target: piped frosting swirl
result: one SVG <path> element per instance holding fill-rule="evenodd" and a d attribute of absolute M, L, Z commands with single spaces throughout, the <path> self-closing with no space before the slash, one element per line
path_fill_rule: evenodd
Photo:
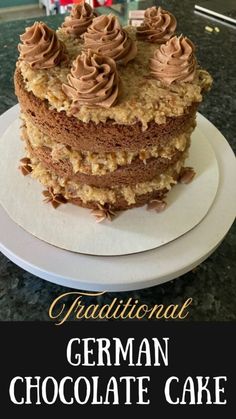
<path fill-rule="evenodd" d="M 154 43 L 160 43 L 158 44 L 165 43 L 173 35 L 177 27 L 177 23 L 175 17 L 168 11 L 164 10 L 160 7 L 156 8 L 155 6 L 147 9 L 144 15 L 144 20 L 141 26 L 137 27 L 137 36 L 139 39 L 148 41 Z"/>
<path fill-rule="evenodd" d="M 155 50 L 153 58 L 149 59 L 149 64 L 152 76 L 157 79 L 168 85 L 176 81 L 190 82 L 194 79 L 196 71 L 197 66 L 197 62 L 194 54 L 195 48 L 192 42 L 186 37 L 180 35 L 179 37 L 175 36 L 170 39 L 167 43 L 161 46 Z"/>
<path fill-rule="evenodd" d="M 88 26 L 90 26 L 94 18 L 97 16 L 92 7 L 87 3 L 83 2 L 82 4 L 75 5 L 72 9 L 70 15 L 65 18 L 65 20 L 62 25 L 63 30 L 68 34 L 74 37 L 80 37 L 87 30 Z"/>
<path fill-rule="evenodd" d="M 136 42 L 131 39 L 126 31 L 121 27 L 119 22 L 116 16 L 110 14 L 108 15 L 102 15 L 94 19 L 90 27 L 88 27 L 87 31 L 84 35 L 85 49 L 91 49 L 95 51 L 100 54 L 105 55 L 125 65 L 130 61 L 134 59 L 137 54 L 137 49 Z"/>
<path fill-rule="evenodd" d="M 36 22 L 30 27 L 26 28 L 26 32 L 22 35 L 20 37 L 22 44 L 19 44 L 18 47 L 20 54 L 20 58 L 29 64 L 32 69 L 45 69 L 57 66 L 63 61 L 67 61 L 67 56 L 64 44 L 59 40 L 55 32 L 51 29 L 45 24 L 41 22 Z"/>
<path fill-rule="evenodd" d="M 88 107 L 100 107 L 109 108 L 115 104 L 118 98 L 119 86 L 119 78 L 115 61 L 109 57 L 100 55 L 90 50 L 88 50 L 77 57 L 73 63 L 71 74 L 68 75 L 68 81 L 69 85 L 63 84 L 63 90 L 68 97 L 72 100 L 72 113 L 76 113 L 82 104 Z"/>

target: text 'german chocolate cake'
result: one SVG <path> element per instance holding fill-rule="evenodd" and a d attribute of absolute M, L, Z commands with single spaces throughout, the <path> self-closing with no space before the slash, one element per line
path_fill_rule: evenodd
<path fill-rule="evenodd" d="M 212 79 L 208 72 L 198 66 L 194 52 L 194 46 L 188 38 L 176 33 L 177 23 L 174 16 L 160 7 L 151 7 L 145 11 L 144 20 L 140 27 L 121 27 L 117 17 L 111 14 L 98 16 L 87 3 L 75 6 L 60 28 L 55 32 L 42 22 L 36 22 L 21 35 L 20 52 L 15 74 L 15 87 L 21 110 L 22 126 L 22 137 L 25 143 L 26 155 L 19 164 L 23 175 L 29 174 L 44 185 L 44 200 L 56 207 L 67 202 L 92 209 L 98 221 L 111 217 L 118 211 L 147 204 L 148 209 L 162 210 L 166 207 L 165 198 L 168 192 L 178 181 L 189 183 L 195 174 L 193 169 L 184 167 L 190 145 L 191 136 L 196 124 L 196 112 L 205 92 L 211 87 Z"/>

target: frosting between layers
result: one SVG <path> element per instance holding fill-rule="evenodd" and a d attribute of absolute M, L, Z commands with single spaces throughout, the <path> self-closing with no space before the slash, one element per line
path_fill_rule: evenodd
<path fill-rule="evenodd" d="M 183 160 L 178 162 L 177 164 L 170 168 L 165 173 L 158 176 L 151 181 L 147 182 L 139 183 L 134 186 L 123 186 L 108 188 L 99 188 L 79 183 L 74 181 L 59 177 L 49 171 L 34 157 L 31 158 L 31 163 L 32 169 L 31 176 L 47 187 L 52 187 L 54 192 L 54 193 L 63 195 L 66 199 L 80 198 L 85 203 L 93 201 L 97 202 L 103 205 L 107 203 L 114 203 L 122 196 L 127 202 L 129 206 L 135 203 L 135 197 L 141 195 L 159 190 L 165 189 L 170 190 L 172 186 L 177 183 L 173 176 L 179 173 L 184 163 L 185 156 Z"/>
<path fill-rule="evenodd" d="M 122 82 L 122 88 L 118 104 L 108 109 L 102 109 L 96 108 L 90 109 L 85 106 L 81 106 L 76 116 L 80 121 L 85 122 L 93 121 L 94 123 L 104 122 L 108 119 L 114 120 L 117 124 L 133 124 L 139 121 L 143 124 L 143 129 L 147 128 L 149 122 L 153 120 L 158 124 L 165 123 L 167 117 L 181 116 L 192 103 L 202 101 L 202 90 L 207 90 L 212 85 L 212 79 L 208 72 L 197 68 L 194 80 L 190 83 L 179 82 L 178 85 L 174 83 L 167 87 L 163 86 L 162 82 L 147 77 L 149 63 L 149 59 L 153 56 L 156 46 L 152 44 L 148 45 L 144 42 L 140 41 L 138 47 L 138 52 L 135 60 L 127 67 L 120 66 L 118 69 Z M 42 100 L 47 99 L 50 107 L 55 109 L 59 112 L 63 110 L 70 116 L 70 101 L 66 96 L 62 89 L 62 84 L 67 83 L 67 76 L 70 71 L 70 64 L 82 50 L 82 45 L 81 41 L 66 36 L 60 29 L 57 36 L 64 41 L 70 58 L 70 63 L 45 70 L 34 70 L 26 63 L 22 61 L 18 62 L 18 66 L 25 82 L 25 87 L 27 91 L 32 91 L 34 95 Z M 134 28 L 128 28 L 129 35 L 135 37 Z"/>
<path fill-rule="evenodd" d="M 135 152 L 121 151 L 110 153 L 101 153 L 81 151 L 74 150 L 64 144 L 58 143 L 52 140 L 41 131 L 34 125 L 22 114 L 22 118 L 26 126 L 26 129 L 30 144 L 33 149 L 37 149 L 41 147 L 47 147 L 51 149 L 51 156 L 54 162 L 58 162 L 62 160 L 66 160 L 70 162 L 72 166 L 74 174 L 79 173 L 98 175 L 103 175 L 116 170 L 121 166 L 125 166 L 131 164 L 136 157 L 137 157 L 145 163 L 149 158 L 155 157 L 153 158 L 161 157 L 171 159 L 176 150 L 181 151 L 185 150 L 189 143 L 193 127 L 188 131 L 172 139 L 166 147 L 162 148 L 157 146 Z"/>

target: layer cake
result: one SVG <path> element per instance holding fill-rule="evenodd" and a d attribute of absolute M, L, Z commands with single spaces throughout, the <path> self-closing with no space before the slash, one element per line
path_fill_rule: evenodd
<path fill-rule="evenodd" d="M 194 175 L 193 170 L 184 167 L 191 141 L 191 135 L 195 127 L 196 112 L 205 92 L 211 87 L 212 79 L 208 72 L 198 66 L 192 42 L 186 37 L 176 34 L 177 23 L 173 15 L 159 7 L 153 7 L 146 10 L 143 24 L 137 28 L 121 26 L 116 16 L 111 14 L 98 16 L 88 4 L 84 3 L 75 7 L 59 29 L 55 32 L 42 22 L 37 22 L 21 36 L 20 53 L 15 72 L 15 89 L 20 104 L 22 123 L 22 137 L 27 152 L 20 165 L 23 174 L 29 174 L 42 183 L 46 189 L 43 193 L 47 202 L 51 202 L 54 207 L 67 202 L 92 209 L 99 222 L 117 211 L 147 204 L 149 208 L 159 211 L 165 209 L 165 195 L 179 180 L 188 183 Z"/>

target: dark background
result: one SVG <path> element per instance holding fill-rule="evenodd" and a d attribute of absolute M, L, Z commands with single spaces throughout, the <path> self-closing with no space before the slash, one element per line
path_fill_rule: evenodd
<path fill-rule="evenodd" d="M 84 413 L 88 418 L 90 413 L 98 417 L 109 417 L 113 412 L 124 413 L 127 417 L 136 413 L 143 415 L 153 413 L 155 418 L 163 417 L 202 418 L 223 416 L 228 419 L 234 417 L 235 407 L 235 344 L 231 338 L 235 333 L 235 323 L 217 323 L 211 322 L 197 323 L 158 323 L 151 321 L 147 323 L 145 329 L 140 327 L 139 321 L 133 321 L 131 334 L 131 322 L 97 323 L 95 328 L 93 323 L 71 323 L 58 327 L 46 322 L 23 323 L 19 322 L 5 322 L 0 324 L 1 332 L 1 340 L 0 353 L 1 361 L 5 363 L 0 375 L 1 401 L 1 412 L 8 412 L 7 417 L 17 417 L 32 418 L 32 414 L 40 417 L 44 413 L 76 413 L 76 417 Z M 80 376 L 100 376 L 103 384 L 103 390 L 111 376 L 119 377 L 127 375 L 132 376 L 150 376 L 149 393 L 150 405 L 94 405 L 64 405 L 60 403 L 51 406 L 39 405 L 15 405 L 11 403 L 8 394 L 10 381 L 16 376 L 38 376 L 42 377 L 53 376 L 59 381 L 65 376 L 70 376 L 75 379 Z M 169 337 L 169 365 L 154 366 L 128 367 L 124 361 L 120 367 L 111 366 L 97 367 L 70 366 L 66 358 L 66 349 L 70 338 L 103 337 L 113 338 L 113 336 L 120 337 L 124 346 L 127 338 L 131 336 L 135 338 L 135 355 L 142 339 L 156 337 L 162 342 L 162 337 Z M 225 388 L 225 393 L 221 395 L 221 400 L 226 399 L 227 405 L 171 405 L 166 402 L 164 394 L 165 381 L 171 376 L 177 376 L 182 384 L 174 385 L 172 396 L 181 397 L 181 390 L 186 377 L 207 376 L 211 377 L 222 376 L 227 376 L 227 383 L 221 382 Z M 212 384 L 210 386 L 213 402 L 214 394 Z M 83 346 L 79 346 L 79 353 L 83 354 Z M 125 399 L 120 390 L 120 401 Z M 16 393 L 17 398 L 22 398 L 22 394 Z M 93 345 L 95 356 L 97 345 Z M 66 397 L 72 396 L 67 390 Z M 96 356 L 89 359 L 96 361 Z M 203 402 L 206 400 L 204 393 Z M 135 394 L 132 399 L 135 400 Z"/>
<path fill-rule="evenodd" d="M 193 10 L 194 0 L 171 0 L 155 2 L 174 13 L 178 22 L 178 30 L 191 38 L 197 47 L 197 56 L 199 61 L 212 75 L 214 79 L 213 87 L 200 108 L 200 112 L 212 122 L 224 135 L 235 151 L 236 147 L 235 133 L 236 129 L 236 121 L 235 117 L 236 105 L 235 94 L 236 90 L 235 65 L 236 29 L 195 14 Z M 234 225 L 214 254 L 192 272 L 165 284 L 139 291 L 112 294 L 111 292 L 97 299 L 100 304 L 104 304 L 112 300 L 114 296 L 124 299 L 132 297 L 150 305 L 157 303 L 172 304 L 182 303 L 189 297 L 193 297 L 193 304 L 190 310 L 189 320 L 236 320 L 236 283 L 235 279 L 236 269 L 235 247 L 236 243 L 236 230 Z M 20 269 L 2 255 L 0 255 L 0 320 L 48 320 L 48 309 L 54 298 L 68 289 L 46 282 Z M 0 113 L 5 111 L 16 103 L 12 78 L 17 57 L 17 45 L 19 41 L 19 34 L 23 33 L 25 27 L 33 24 L 32 20 L 0 23 Z M 55 28 L 62 22 L 64 16 L 55 16 L 44 19 L 49 25 Z M 210 33 L 205 30 L 205 25 L 216 26 L 220 29 L 219 33 L 214 32 Z M 150 1 L 140 2 L 140 9 L 156 3 Z M 126 18 L 127 12 L 123 9 L 120 16 L 123 23 Z M 94 298 L 88 298 L 88 304 L 94 302 Z"/>

